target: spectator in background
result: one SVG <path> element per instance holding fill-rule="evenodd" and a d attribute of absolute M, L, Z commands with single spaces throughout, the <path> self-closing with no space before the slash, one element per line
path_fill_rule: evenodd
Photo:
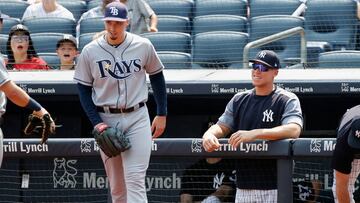
<path fill-rule="evenodd" d="M 45 61 L 39 58 L 34 48 L 33 44 L 28 28 L 22 24 L 18 24 L 11 28 L 6 46 L 8 57 L 7 66 L 6 64 L 7 69 L 14 70 L 28 70 L 33 69 L 31 70 L 38 69 L 47 70 L 48 67 Z"/>
<path fill-rule="evenodd" d="M 73 15 L 69 10 L 65 8 L 61 5 L 56 2 L 56 0 L 42 0 L 41 3 L 36 3 L 29 6 L 28 6 L 23 15 L 22 20 L 29 18 L 44 17 L 57 17 L 66 18 L 70 19 L 75 20 Z"/>
<path fill-rule="evenodd" d="M 355 155 L 360 153 L 360 105 L 357 105 L 346 112 L 343 116 L 340 122 L 337 133 L 337 139 L 335 149 L 333 153 L 332 160 L 332 166 L 334 174 L 333 186 L 332 187 L 335 203 L 355 203 L 354 199 L 353 194 L 355 190 L 355 183 L 360 172 L 360 159 L 356 159 Z"/>
<path fill-rule="evenodd" d="M 136 34 L 140 34 L 148 32 L 158 32 L 157 26 L 158 22 L 158 20 L 157 16 L 153 10 L 148 4 L 148 3 L 143 0 L 121 0 L 119 1 L 127 5 L 130 19 L 130 32 Z"/>
<path fill-rule="evenodd" d="M 236 174 L 235 166 L 233 166 L 235 162 L 234 160 L 223 159 L 219 158 L 206 158 L 199 161 L 187 168 L 182 177 L 181 181 L 180 202 L 183 203 L 191 203 L 196 202 L 209 203 L 234 202 L 234 200 L 236 177 L 235 172 Z"/>
<path fill-rule="evenodd" d="M 79 25 L 80 21 L 86 18 L 99 17 L 103 17 L 106 5 L 114 1 L 120 1 L 118 0 L 102 0 L 102 4 L 94 8 L 93 8 L 82 14 L 78 22 Z"/>
<path fill-rule="evenodd" d="M 27 0 L 26 2 L 30 4 L 40 3 L 42 1 L 40 0 Z"/>
<path fill-rule="evenodd" d="M 77 37 L 79 37 L 81 33 L 80 32 L 80 22 L 85 19 L 87 18 L 102 17 L 104 16 L 105 7 L 110 3 L 116 1 L 120 1 L 118 0 L 102 0 L 102 4 L 94 8 L 93 8 L 86 12 L 82 14 L 79 20 L 78 21 L 77 28 L 76 26 Z M 101 32 L 104 34 L 107 32 L 105 30 Z"/>
<path fill-rule="evenodd" d="M 130 20 L 130 26 L 129 32 L 136 34 L 141 34 L 147 32 L 158 32 L 157 25 L 158 21 L 157 17 L 155 13 L 148 4 L 148 3 L 143 0 L 121 0 L 120 2 L 124 3 L 127 6 Z M 102 17 L 104 14 L 104 9 L 106 5 L 114 1 L 120 1 L 118 0 L 103 0 L 101 5 L 92 9 L 91 9 L 83 14 L 78 22 L 77 30 L 79 37 L 80 23 L 82 19 L 93 17 Z"/>
<path fill-rule="evenodd" d="M 74 70 L 75 68 L 75 58 L 78 56 L 79 52 L 77 47 L 77 43 L 76 39 L 72 35 L 64 34 L 63 38 L 57 42 L 56 48 L 57 46 L 56 52 L 60 59 L 60 70 Z"/>
<path fill-rule="evenodd" d="M 274 85 L 274 79 L 278 74 L 280 66 L 279 58 L 275 52 L 268 50 L 263 50 L 257 54 L 255 59 L 249 61 L 253 63 L 252 66 L 251 77 L 254 88 L 250 90 L 236 94 L 227 105 L 225 111 L 219 119 L 217 123 L 209 128 L 203 135 L 203 146 L 206 151 L 211 152 L 221 147 L 218 139 L 230 135 L 229 144 L 236 149 L 241 143 L 252 142 L 258 140 L 276 140 L 290 138 L 299 138 L 303 124 L 303 120 L 300 102 L 297 96 L 294 94 Z M 276 160 L 266 160 L 244 159 L 237 164 L 236 178 L 237 177 L 236 203 L 277 203 L 277 165 Z"/>

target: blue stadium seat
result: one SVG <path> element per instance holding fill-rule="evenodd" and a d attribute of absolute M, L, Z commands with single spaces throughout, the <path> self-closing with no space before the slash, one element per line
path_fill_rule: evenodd
<path fill-rule="evenodd" d="M 195 9 L 195 17 L 198 16 L 205 15 L 222 14 L 237 15 L 246 17 L 247 15 L 247 4 L 246 0 L 196 0 Z"/>
<path fill-rule="evenodd" d="M 98 6 L 102 5 L 102 0 L 90 0 L 92 1 L 88 1 L 87 6 L 87 10 L 89 10 Z"/>
<path fill-rule="evenodd" d="M 81 20 L 80 23 L 80 36 L 81 34 L 90 33 L 99 32 L 104 30 L 105 29 L 104 24 L 103 17 L 93 17 L 89 18 L 86 18 Z"/>
<path fill-rule="evenodd" d="M 23 1 L 5 0 L 1 0 L 0 3 L 0 8 L 1 12 L 13 18 L 23 19 L 22 18 L 23 14 L 26 9 L 29 5 L 27 2 Z"/>
<path fill-rule="evenodd" d="M 248 35 L 247 33 L 228 31 L 215 31 L 213 32 L 207 32 L 196 34 L 193 41 L 193 60 L 192 67 L 195 68 L 242 68 L 243 49 L 248 42 Z"/>
<path fill-rule="evenodd" d="M 8 39 L 8 35 L 4 34 L 0 34 L 0 53 L 4 54 L 8 54 L 6 52 L 6 44 Z"/>
<path fill-rule="evenodd" d="M 58 40 L 63 39 L 63 34 L 59 33 L 33 33 L 35 34 L 31 34 L 31 36 L 33 43 L 35 49 L 37 53 L 55 53 L 56 51 L 56 45 L 58 41 Z"/>
<path fill-rule="evenodd" d="M 301 2 L 298 0 L 251 0 L 249 1 L 250 11 L 250 17 L 255 17 L 265 15 L 290 15 L 300 6 Z"/>
<path fill-rule="evenodd" d="M 187 17 L 190 19 L 192 18 L 193 9 L 194 5 L 194 1 L 192 0 L 180 0 L 182 1 L 176 0 L 148 0 L 147 2 L 157 15 L 173 15 Z"/>
<path fill-rule="evenodd" d="M 180 16 L 168 15 L 158 15 L 158 30 L 161 31 L 168 31 L 177 32 L 190 33 L 191 29 L 190 30 L 190 25 L 189 18 Z"/>
<path fill-rule="evenodd" d="M 38 53 L 38 56 L 44 60 L 48 65 L 50 67 L 53 69 L 60 69 L 60 59 L 56 53 Z"/>
<path fill-rule="evenodd" d="M 356 29 L 358 22 L 357 15 L 356 17 L 357 9 L 357 3 L 352 0 L 311 0 L 307 2 L 307 9 L 305 13 L 305 25 L 306 35 L 307 41 L 323 41 L 327 42 L 331 44 L 334 50 L 345 49 L 355 49 L 355 43 Z"/>
<path fill-rule="evenodd" d="M 87 44 L 93 40 L 93 36 L 97 33 L 84 33 L 86 34 L 81 34 L 79 37 L 79 51 L 81 52 L 82 50 L 85 46 Z"/>
<path fill-rule="evenodd" d="M 59 33 L 70 34 L 74 36 L 76 35 L 75 31 L 76 23 L 74 20 L 65 18 L 53 17 L 48 17 L 44 18 L 41 17 L 37 18 L 28 18 L 23 20 L 23 24 L 29 28 L 31 34 L 32 33 L 50 33 L 48 32 Z"/>
<path fill-rule="evenodd" d="M 319 55 L 319 61 L 318 68 L 359 68 L 360 55 L 360 51 L 350 50 L 344 50 L 340 51 L 333 51 L 321 53 Z"/>
<path fill-rule="evenodd" d="M 191 51 L 191 39 L 190 35 L 186 33 L 174 32 L 157 32 L 155 33 L 145 33 L 140 35 L 146 38 L 147 38 L 151 41 L 155 48 L 157 52 L 160 51 L 174 51 L 179 52 L 190 53 Z"/>
<path fill-rule="evenodd" d="M 0 28 L 0 34 L 9 34 L 11 27 L 15 25 L 20 24 L 21 21 L 17 18 L 4 18 L 3 20 L 3 24 L 2 31 Z"/>
<path fill-rule="evenodd" d="M 162 51 L 157 52 L 157 53 L 160 59 L 164 65 L 165 67 L 165 69 L 191 69 L 191 55 L 187 53 L 180 52 Z"/>
<path fill-rule="evenodd" d="M 287 15 L 268 15 L 266 16 L 260 16 L 251 18 L 250 23 L 250 33 L 249 31 L 250 38 L 250 42 L 278 33 L 282 31 L 296 27 L 304 27 L 304 18 L 300 17 L 296 17 Z M 291 58 L 292 59 L 296 58 L 300 60 L 300 45 L 301 39 L 300 35 L 294 35 L 287 38 L 270 43 L 257 48 L 250 49 L 250 58 L 255 57 L 256 53 L 262 50 L 266 49 L 275 51 L 279 56 L 281 61 L 282 67 L 285 67 L 284 61 L 286 61 Z M 294 63 L 294 60 L 290 61 Z"/>
<path fill-rule="evenodd" d="M 86 11 L 87 11 L 87 6 L 85 1 L 81 0 L 57 0 L 57 3 L 61 4 L 61 5 L 67 9 L 74 15 L 75 21 L 78 21 L 82 14 Z"/>
<path fill-rule="evenodd" d="M 193 34 L 197 34 L 202 32 L 217 31 L 232 31 L 243 32 L 247 32 L 247 18 L 241 16 L 235 15 L 205 15 L 201 16 L 198 16 L 194 18 L 193 23 Z"/>

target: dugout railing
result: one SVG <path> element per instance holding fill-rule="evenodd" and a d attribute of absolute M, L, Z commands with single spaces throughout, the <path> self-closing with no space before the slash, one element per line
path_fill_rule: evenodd
<path fill-rule="evenodd" d="M 245 159 L 249 158 L 264 159 L 277 159 L 278 169 L 278 203 L 285 203 L 292 202 L 293 198 L 293 189 L 292 185 L 294 165 L 294 158 L 330 157 L 335 146 L 336 138 L 301 138 L 294 140 L 290 139 L 275 141 L 257 141 L 249 143 L 243 143 L 237 148 L 233 148 L 227 143 L 227 139 L 220 139 L 222 146 L 219 150 L 210 153 L 205 151 L 202 147 L 202 140 L 198 138 L 160 138 L 154 140 L 152 144 L 152 157 L 166 158 L 185 157 L 189 158 L 194 157 L 223 157 Z M 60 138 L 54 138 L 49 140 L 46 144 L 39 144 L 39 139 L 4 139 L 4 162 L 5 166 L 0 171 L 0 179 L 11 170 L 7 169 L 6 164 L 9 160 L 26 160 L 30 159 L 37 160 L 44 158 L 59 157 L 79 157 L 79 160 L 91 157 L 99 157 L 99 149 L 93 138 L 68 138 L 64 139 Z M 71 189 L 73 185 L 77 183 L 77 179 L 76 174 L 80 175 L 81 169 L 78 168 L 76 173 L 70 171 L 75 168 L 76 161 L 64 163 L 65 172 L 60 176 L 55 174 L 60 174 L 62 170 L 57 170 L 56 164 L 61 158 L 57 158 L 53 160 L 55 166 L 49 166 L 52 170 L 49 171 L 52 175 L 53 182 L 47 187 L 53 187 L 57 190 L 63 189 L 62 196 L 66 196 L 67 188 Z M 22 190 L 22 195 L 26 194 L 26 189 L 31 187 L 31 181 L 28 175 L 24 177 L 26 167 L 20 165 L 18 173 L 21 178 L 18 188 L 12 188 L 12 190 Z M 46 177 L 45 172 L 40 166 L 35 169 L 40 171 L 42 177 Z M 32 202 L 24 200 L 17 196 L 19 202 Z M 92 190 L 88 190 L 83 193 L 90 195 Z M 67 202 L 72 202 L 70 194 Z M 0 194 L 3 189 L 3 186 L 0 186 Z M 7 184 L 2 181 L 0 185 Z M 37 161 L 32 161 L 35 166 Z M 74 201 L 79 201 L 78 196 Z M 101 161 L 99 160 L 100 165 L 97 167 L 101 167 Z M 100 184 L 98 180 L 95 184 Z M 7 197 L 11 199 L 11 194 Z M 163 202 L 167 202 L 164 198 Z M 101 195 L 106 195 L 106 192 Z"/>

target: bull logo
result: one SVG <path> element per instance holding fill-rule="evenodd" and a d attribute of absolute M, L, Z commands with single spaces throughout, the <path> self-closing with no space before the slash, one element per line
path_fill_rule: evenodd
<path fill-rule="evenodd" d="M 68 187 L 75 188 L 77 183 L 75 176 L 77 173 L 77 169 L 72 166 L 76 164 L 77 160 L 70 160 L 66 161 L 65 157 L 60 159 L 56 158 L 54 160 L 53 179 L 54 188 L 57 188 L 58 186 L 59 185 L 65 188 L 70 188 Z"/>
<path fill-rule="evenodd" d="M 310 145 L 310 152 L 314 152 L 318 153 L 321 152 L 321 141 L 316 139 L 312 139 Z"/>
<path fill-rule="evenodd" d="M 202 152 L 202 139 L 193 139 L 192 142 L 191 148 L 191 152 L 195 152 L 200 153 Z"/>
<path fill-rule="evenodd" d="M 86 153 L 90 153 L 91 151 L 91 141 L 88 139 L 84 139 L 82 140 L 81 141 L 81 146 L 80 144 L 81 153 L 85 152 Z"/>

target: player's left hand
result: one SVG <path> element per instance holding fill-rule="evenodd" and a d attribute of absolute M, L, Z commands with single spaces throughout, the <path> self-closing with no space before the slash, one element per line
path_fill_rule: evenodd
<path fill-rule="evenodd" d="M 239 143 L 246 142 L 251 142 L 256 140 L 256 135 L 255 131 L 251 131 L 239 130 L 231 135 L 228 141 L 231 146 L 235 148 L 236 148 L 241 144 Z"/>
<path fill-rule="evenodd" d="M 164 131 L 166 126 L 166 116 L 155 116 L 154 120 L 153 120 L 151 128 L 152 134 L 153 136 L 151 137 L 155 138 L 159 137 Z"/>

